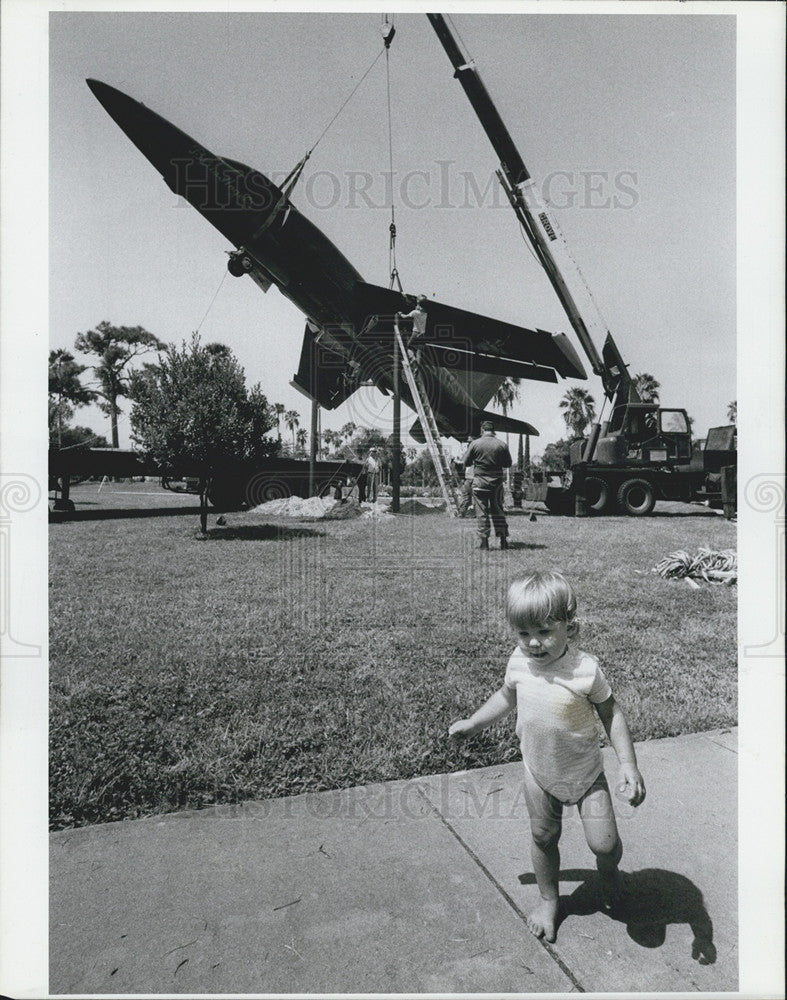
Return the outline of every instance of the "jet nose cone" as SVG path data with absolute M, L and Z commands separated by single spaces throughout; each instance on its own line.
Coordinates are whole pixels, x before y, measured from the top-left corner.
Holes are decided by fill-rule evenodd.
M 128 137 L 159 171 L 171 187 L 175 184 L 176 163 L 192 157 L 201 149 L 197 143 L 158 114 L 117 89 L 100 81 L 88 78 L 86 82 L 91 91 L 110 116 Z
M 125 131 L 127 126 L 145 107 L 132 98 L 112 86 L 97 80 L 88 78 L 86 82 L 91 91 L 109 114 Z
M 107 109 L 114 103 L 112 98 L 125 97 L 121 92 L 110 86 L 98 80 L 91 78 L 87 78 L 86 82 L 91 91 L 94 95 L 102 104 Z

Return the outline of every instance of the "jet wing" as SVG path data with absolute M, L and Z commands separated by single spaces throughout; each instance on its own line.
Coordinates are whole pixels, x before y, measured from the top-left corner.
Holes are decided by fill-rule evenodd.
M 542 381 L 557 381 L 557 375 L 567 378 L 587 379 L 583 365 L 565 334 L 553 334 L 545 330 L 525 328 L 430 300 L 426 306 L 427 330 L 421 341 L 435 348 L 434 358 L 439 365 L 448 360 L 448 367 L 459 367 L 464 371 L 468 371 L 468 361 L 456 352 L 474 355 L 472 369 L 480 373 L 511 375 Z M 397 311 L 410 311 L 399 292 L 358 281 L 353 293 L 361 315 L 392 315 Z

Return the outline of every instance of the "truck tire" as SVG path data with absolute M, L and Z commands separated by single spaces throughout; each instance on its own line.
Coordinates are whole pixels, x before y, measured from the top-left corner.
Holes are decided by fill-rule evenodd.
M 246 486 L 244 499 L 250 508 L 278 499 L 285 499 L 293 495 L 291 483 L 284 477 L 275 476 L 263 473 L 251 477 Z
M 243 487 L 238 481 L 230 478 L 217 477 L 208 487 L 207 498 L 214 510 L 221 512 L 227 512 L 239 510 L 243 503 Z
M 551 513 L 564 516 L 573 515 L 574 511 L 574 494 L 570 491 L 554 487 L 548 487 L 545 502 L 547 508 Z
M 586 501 L 589 509 L 597 513 L 602 513 L 610 506 L 611 493 L 610 486 L 608 482 L 596 476 L 589 476 L 585 481 L 585 488 L 584 492 Z
M 631 479 L 623 482 L 617 491 L 617 502 L 625 513 L 632 516 L 645 516 L 653 510 L 655 503 L 655 492 L 651 483 L 643 479 Z

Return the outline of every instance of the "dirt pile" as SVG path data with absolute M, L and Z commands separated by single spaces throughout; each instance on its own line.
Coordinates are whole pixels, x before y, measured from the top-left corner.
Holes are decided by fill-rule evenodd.
M 413 498 L 400 503 L 400 514 L 411 515 L 417 515 L 443 513 L 445 509 L 445 501 L 441 500 L 425 500 Z
M 331 498 L 310 497 L 306 499 L 295 496 L 273 500 L 259 505 L 251 510 L 249 513 L 286 518 L 315 520 L 324 518 L 339 502 Z

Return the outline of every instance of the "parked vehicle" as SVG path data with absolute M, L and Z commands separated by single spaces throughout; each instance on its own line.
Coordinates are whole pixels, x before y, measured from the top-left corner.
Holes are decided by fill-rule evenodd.
M 360 471 L 360 463 L 345 461 L 315 461 L 312 468 L 308 460 L 275 457 L 257 462 L 231 462 L 218 470 L 201 468 L 197 463 L 183 463 L 178 467 L 162 468 L 133 450 L 105 448 L 72 448 L 49 450 L 49 476 L 58 481 L 60 496 L 55 502 L 55 510 L 74 510 L 74 505 L 69 496 L 70 481 L 77 477 L 103 476 L 114 477 L 159 476 L 163 486 L 176 492 L 199 493 L 201 484 L 206 483 L 208 500 L 216 510 L 223 511 L 252 507 L 270 500 L 295 496 L 325 495 L 339 480 L 354 481 Z

